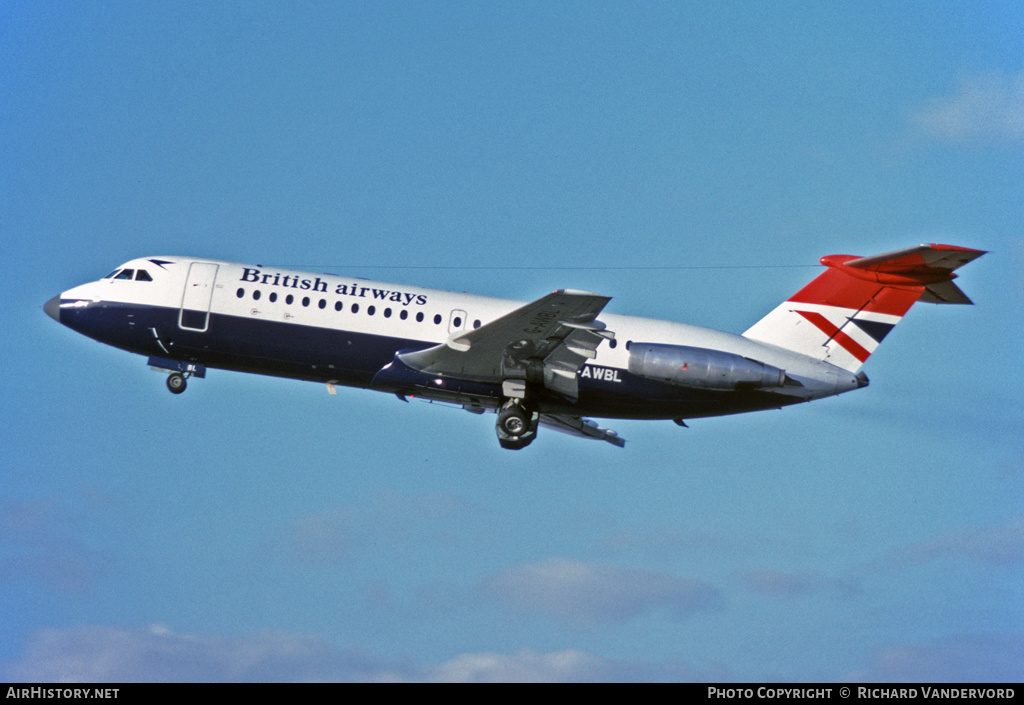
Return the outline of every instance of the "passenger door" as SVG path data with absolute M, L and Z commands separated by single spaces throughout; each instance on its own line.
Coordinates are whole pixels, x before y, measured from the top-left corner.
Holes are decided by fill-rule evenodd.
M 209 324 L 209 315 L 216 276 L 219 268 L 217 264 L 198 262 L 192 262 L 190 266 L 184 289 L 179 319 L 179 325 L 180 329 L 202 332 L 207 331 Z

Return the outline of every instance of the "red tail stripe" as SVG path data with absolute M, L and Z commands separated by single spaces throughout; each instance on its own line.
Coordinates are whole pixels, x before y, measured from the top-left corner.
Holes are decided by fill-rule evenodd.
M 809 321 L 862 363 L 870 356 L 870 352 L 863 347 L 821 314 L 816 312 L 802 311 L 795 311 Z
M 898 316 L 903 316 L 925 291 L 924 286 L 897 288 L 853 277 L 834 267 L 830 267 L 790 298 L 792 302 L 821 304 Z

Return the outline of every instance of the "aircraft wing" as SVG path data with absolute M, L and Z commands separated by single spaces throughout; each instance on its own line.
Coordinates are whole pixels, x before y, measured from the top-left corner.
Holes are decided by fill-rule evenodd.
M 548 428 L 571 435 L 581 437 L 607 441 L 619 447 L 624 447 L 625 439 L 621 438 L 615 431 L 601 426 L 589 419 L 561 414 L 541 414 L 539 424 Z
M 588 292 L 567 289 L 556 291 L 521 307 L 477 329 L 457 332 L 444 343 L 424 350 L 399 355 L 399 359 L 411 368 L 430 374 L 444 375 L 475 381 L 500 383 L 510 379 L 532 384 L 541 384 L 546 388 L 574 400 L 578 397 L 578 372 L 586 360 L 594 357 L 601 342 L 614 337 L 596 317 L 611 298 Z

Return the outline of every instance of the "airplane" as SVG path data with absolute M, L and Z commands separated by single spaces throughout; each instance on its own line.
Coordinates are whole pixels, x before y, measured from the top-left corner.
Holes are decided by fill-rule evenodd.
M 611 297 L 573 289 L 559 289 L 530 303 L 273 267 L 185 257 L 145 257 L 126 262 L 101 279 L 69 289 L 44 304 L 45 313 L 70 329 L 112 346 L 148 357 L 149 366 L 166 374 L 169 391 L 182 394 L 190 377 L 205 378 L 207 367 L 325 383 L 331 395 L 342 385 L 454 404 L 474 413 L 496 412 L 496 434 L 503 449 L 523 449 L 535 439 L 539 426 L 624 447 L 625 439 L 589 418 L 686 420 L 778 408 L 848 392 L 869 385 L 861 366 L 916 301 L 946 304 L 972 304 L 955 283 L 954 271 L 986 252 L 945 244 L 927 244 L 873 256 L 831 255 L 820 258 L 824 271 L 740 335 L 686 324 L 603 312 Z

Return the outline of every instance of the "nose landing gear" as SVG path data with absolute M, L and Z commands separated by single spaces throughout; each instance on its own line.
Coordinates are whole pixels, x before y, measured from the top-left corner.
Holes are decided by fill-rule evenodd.
M 179 372 L 174 372 L 168 376 L 166 383 L 169 390 L 174 394 L 181 394 L 187 387 L 187 383 L 185 375 Z
M 206 370 L 205 366 L 200 364 L 152 356 L 148 360 L 151 369 L 161 372 L 169 373 L 166 382 L 167 387 L 170 392 L 177 395 L 183 393 L 187 387 L 187 378 L 194 376 L 204 378 Z

